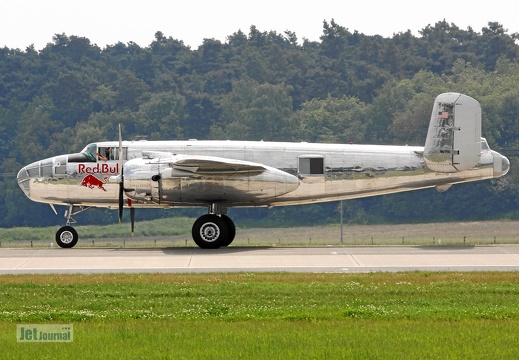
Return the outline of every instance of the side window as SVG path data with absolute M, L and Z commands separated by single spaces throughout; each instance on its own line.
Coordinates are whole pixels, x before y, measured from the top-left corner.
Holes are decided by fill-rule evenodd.
M 117 147 L 111 149 L 112 153 L 112 157 L 111 160 L 119 160 L 119 148 Z M 122 150 L 123 156 L 123 160 L 128 160 L 128 155 L 127 157 L 128 149 L 127 147 L 123 147 Z
M 96 144 L 88 144 L 80 153 L 76 154 L 72 154 L 68 156 L 68 162 L 96 162 L 97 158 L 96 154 L 97 152 L 97 148 Z
M 110 161 L 119 160 L 119 148 L 117 147 L 99 147 L 99 151 L 97 152 L 103 157 L 99 157 L 100 160 L 106 161 Z M 123 147 L 123 160 L 127 160 L 127 151 L 128 151 L 127 147 Z M 106 158 L 108 160 L 103 160 Z
M 324 158 L 321 156 L 300 156 L 299 159 L 298 169 L 298 173 L 302 175 L 324 175 Z

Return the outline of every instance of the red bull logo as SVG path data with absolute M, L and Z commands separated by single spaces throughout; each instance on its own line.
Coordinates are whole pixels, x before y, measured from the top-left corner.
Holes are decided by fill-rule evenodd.
M 112 174 L 118 174 L 119 172 L 119 167 L 117 162 L 114 166 L 109 166 L 109 164 L 104 163 L 102 164 L 100 163 L 93 166 L 89 166 L 85 164 L 79 164 L 78 167 L 78 173 L 81 174 L 103 174 L 107 173 Z
M 104 187 L 104 184 L 106 184 L 107 177 L 102 181 L 93 175 L 89 174 L 83 180 L 80 186 L 84 186 L 89 188 L 92 189 L 95 187 L 101 189 L 106 192 L 107 191 Z

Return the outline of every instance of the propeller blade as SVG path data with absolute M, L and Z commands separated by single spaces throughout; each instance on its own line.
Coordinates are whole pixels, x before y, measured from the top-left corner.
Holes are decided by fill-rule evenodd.
M 122 136 L 122 131 L 121 124 L 119 124 L 119 169 L 121 177 L 122 179 L 123 175 L 123 155 Z
M 123 157 L 122 134 L 122 128 L 120 123 L 119 125 L 119 176 L 120 174 L 119 190 L 118 209 L 119 221 L 121 224 L 123 215 L 124 201 L 124 170 Z M 128 205 L 130 208 L 130 213 L 131 229 L 132 237 L 134 236 L 135 214 L 135 208 L 131 206 L 131 199 L 128 199 Z
M 124 183 L 123 160 L 122 136 L 121 124 L 119 124 L 119 173 L 120 177 L 119 190 L 118 209 L 119 223 L 122 223 L 123 208 L 124 204 L 123 205 L 124 199 Z
M 134 232 L 135 216 L 135 209 L 134 207 L 130 207 L 131 226 L 131 231 L 132 237 L 134 236 Z
M 119 184 L 119 192 L 118 211 L 119 223 L 122 223 L 123 207 L 124 203 L 123 205 L 124 200 L 123 198 L 124 186 L 122 180 Z

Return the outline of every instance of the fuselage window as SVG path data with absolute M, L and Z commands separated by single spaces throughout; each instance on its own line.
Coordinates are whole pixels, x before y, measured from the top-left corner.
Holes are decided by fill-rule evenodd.
M 119 161 L 119 147 L 110 147 L 102 146 L 98 147 L 97 144 L 88 144 L 79 154 L 70 154 L 68 157 L 68 162 L 85 162 L 108 161 Z M 128 147 L 123 147 L 123 160 L 127 160 Z
M 102 161 L 114 161 L 119 160 L 119 148 L 117 147 L 99 147 L 98 155 L 99 153 L 98 159 Z M 123 160 L 127 160 L 127 155 L 128 149 L 127 147 L 123 147 Z
M 111 160 L 119 160 L 119 149 L 117 148 L 112 148 L 111 151 L 111 156 L 112 156 Z M 128 149 L 127 147 L 123 147 L 122 150 L 123 161 L 124 160 L 128 160 L 128 155 L 127 157 Z

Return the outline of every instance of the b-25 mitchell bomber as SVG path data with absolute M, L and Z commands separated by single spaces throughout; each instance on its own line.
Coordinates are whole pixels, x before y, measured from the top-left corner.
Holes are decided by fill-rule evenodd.
M 230 245 L 234 239 L 236 230 L 234 223 L 226 214 L 230 207 L 268 207 L 351 199 L 434 187 L 439 191 L 445 191 L 454 184 L 501 177 L 509 171 L 510 163 L 506 157 L 490 149 L 485 139 L 481 137 L 481 108 L 479 103 L 471 97 L 457 93 L 443 93 L 435 99 L 424 147 L 405 146 L 246 141 L 122 141 L 119 130 L 119 141 L 100 142 L 87 145 L 80 153 L 60 155 L 32 163 L 22 168 L 17 175 L 18 184 L 30 200 L 50 204 L 55 212 L 55 205 L 65 205 L 66 226 L 61 227 L 56 234 L 56 242 L 60 247 L 71 248 L 78 242 L 78 232 L 70 225 L 76 221 L 72 217 L 86 209 L 99 207 L 119 209 L 119 220 L 125 207 L 130 209 L 133 230 L 135 208 L 205 207 L 209 212 L 196 220 L 192 228 L 192 238 L 200 248 L 217 248 Z

